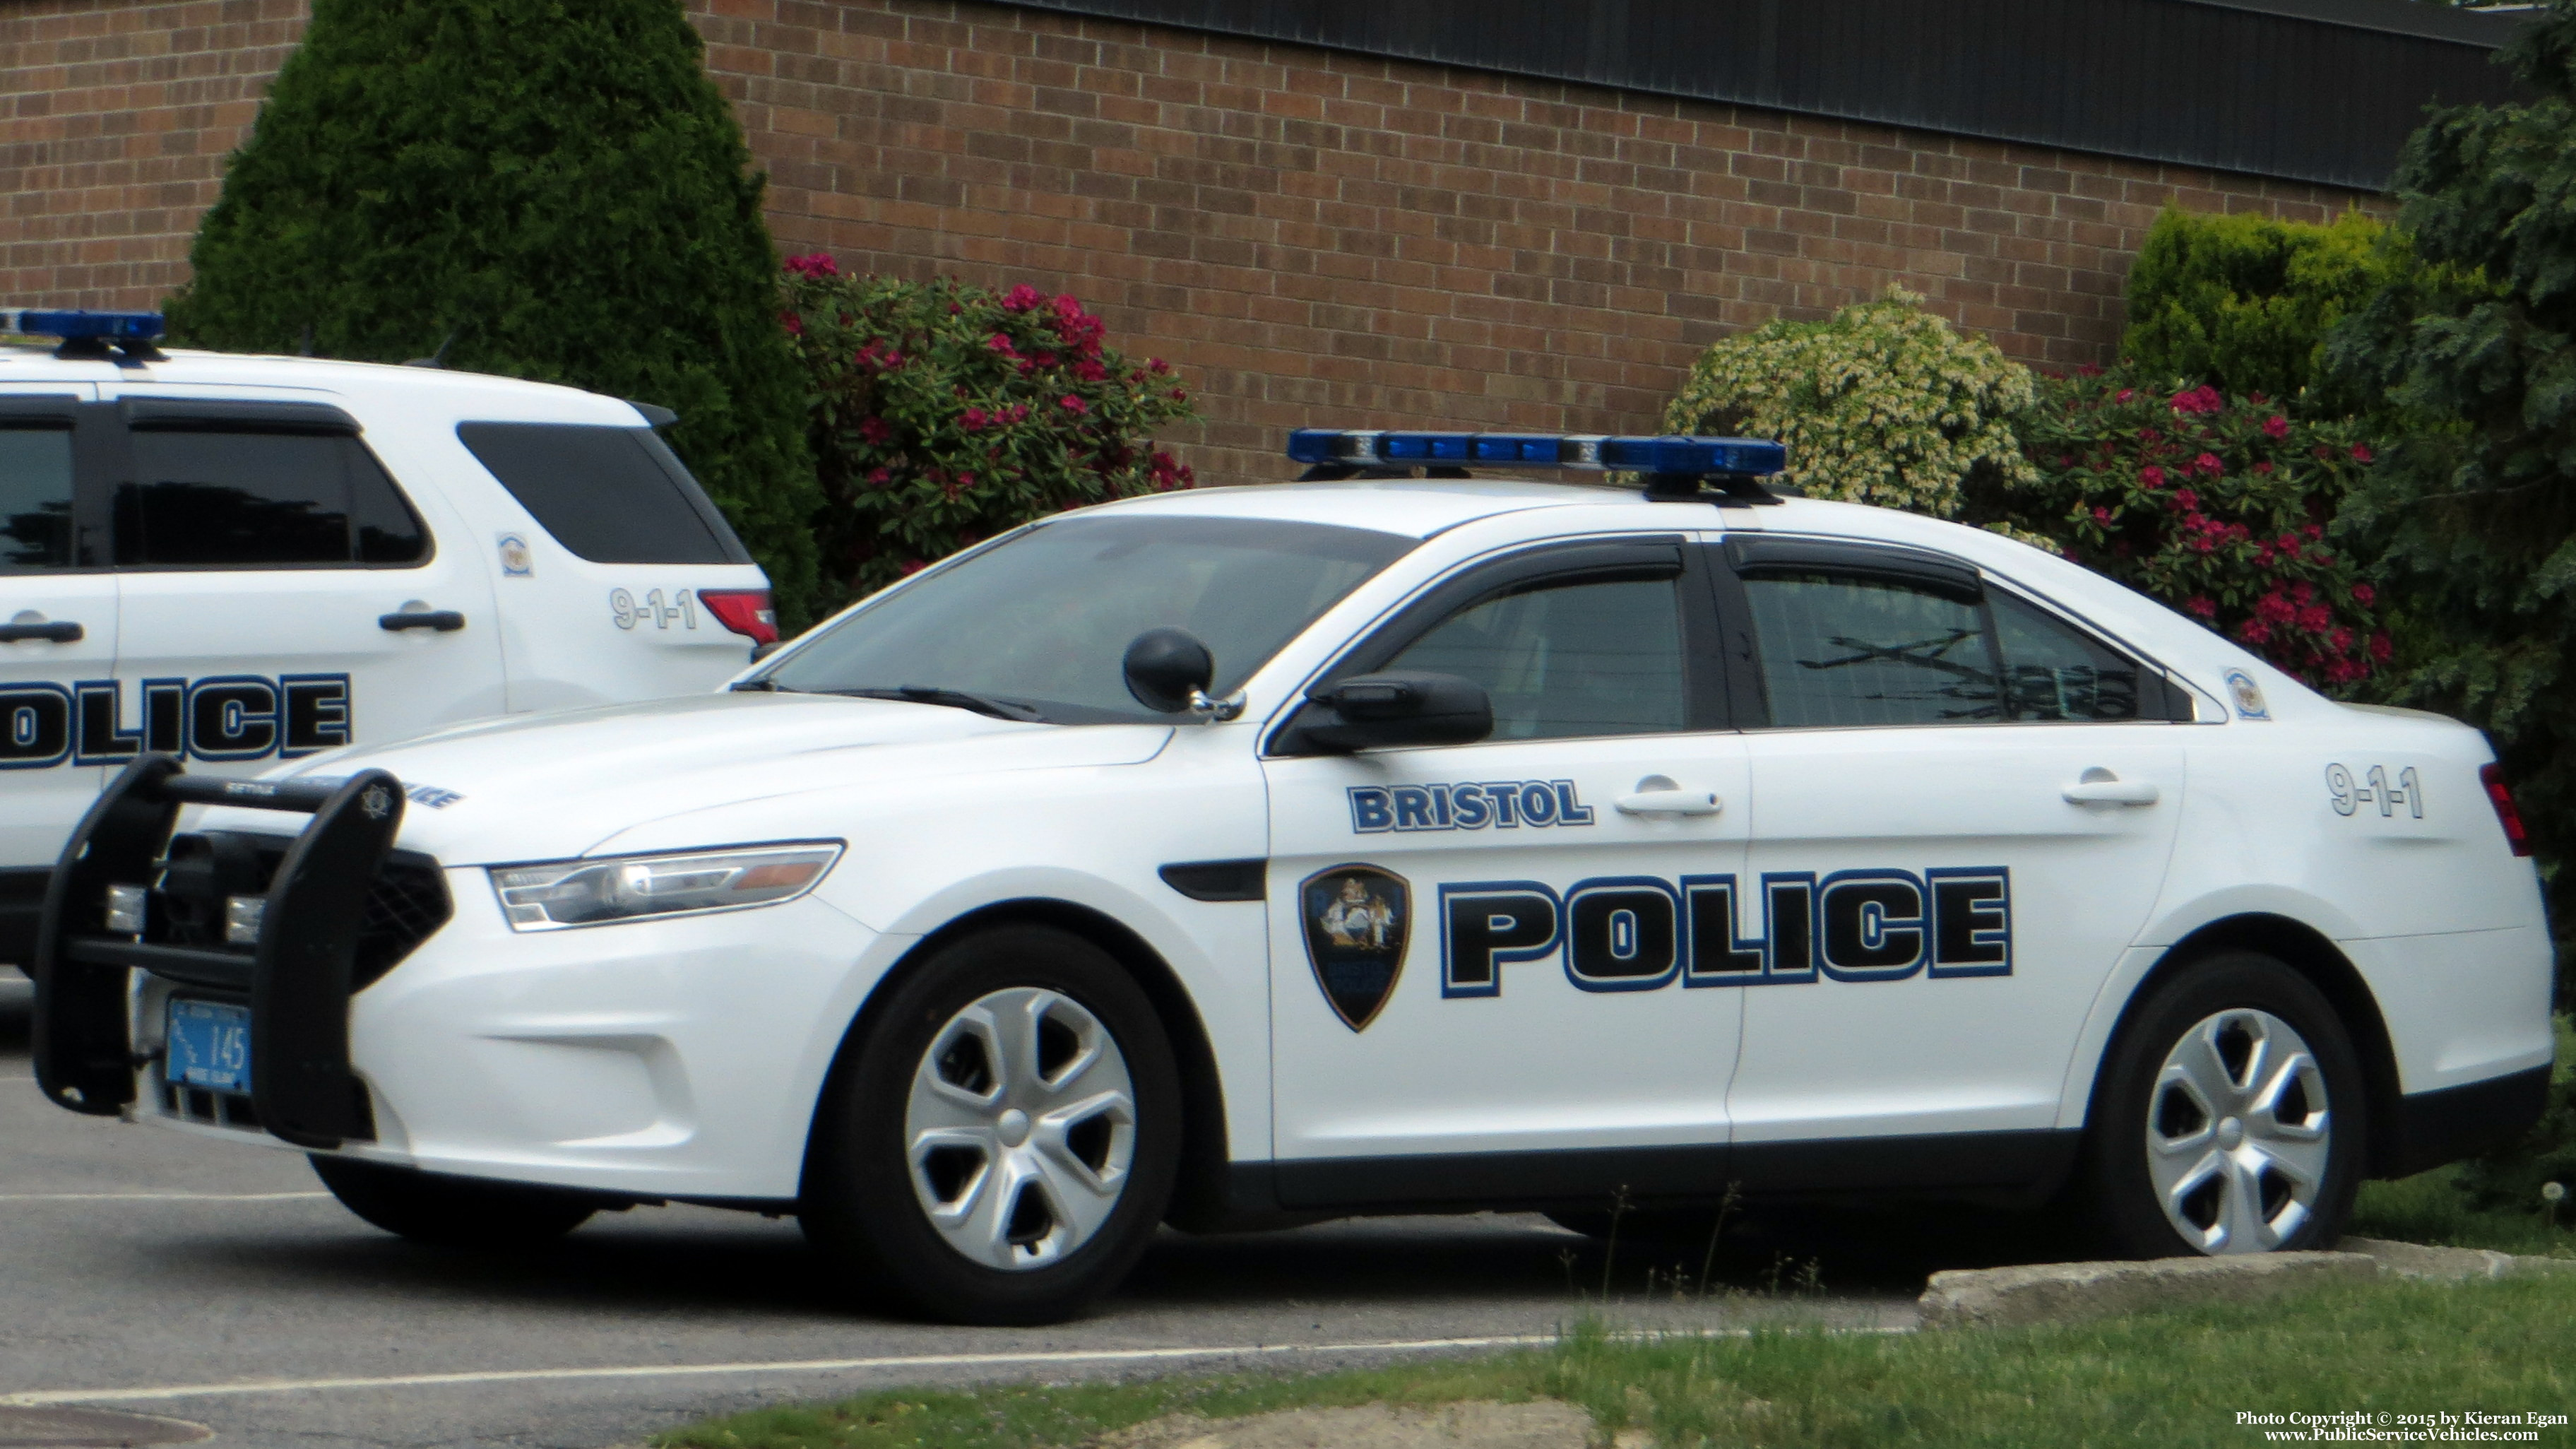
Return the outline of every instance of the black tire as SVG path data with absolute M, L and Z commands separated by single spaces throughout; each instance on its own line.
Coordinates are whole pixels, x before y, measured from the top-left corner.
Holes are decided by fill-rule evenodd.
M 1121 1281 L 1141 1255 L 1166 1211 L 1177 1173 L 1183 1110 L 1177 1070 L 1158 1015 L 1135 979 L 1108 954 L 1078 936 L 1045 926 L 1009 925 L 975 933 L 947 945 L 901 978 L 844 1042 L 819 1106 L 807 1154 L 799 1212 L 805 1233 L 855 1298 L 928 1319 L 978 1325 L 1037 1325 L 1069 1320 Z M 980 1241 L 1012 1261 L 1004 1267 L 971 1258 L 933 1223 L 925 1193 L 959 1204 L 979 1202 L 975 1161 L 993 1167 L 992 1150 L 946 1149 L 974 1160 L 943 1170 L 925 1166 L 918 1189 L 905 1135 L 917 1078 L 928 1072 L 974 1085 L 972 1062 L 963 1079 L 949 1077 L 961 1037 L 944 1035 L 990 998 L 1037 1011 L 1035 1076 L 987 1083 L 997 1105 L 1028 1080 L 1047 1091 L 1046 1024 L 1086 1017 L 1111 1040 L 1132 1104 L 1124 1146 L 1112 1147 L 1110 1128 L 1095 1133 L 1099 1157 L 1084 1169 L 1106 1183 L 1114 1152 L 1126 1153 L 1113 1207 L 1078 1241 L 1052 1210 L 1046 1187 L 1033 1181 L 993 1197 L 994 1225 L 1011 1233 L 1009 1249 L 988 1233 Z M 1104 1054 L 1061 1079 L 1065 1091 L 1092 1091 L 1095 1070 L 1113 1059 Z M 1065 1173 L 1064 1158 L 1031 1145 L 1017 1161 L 1047 1156 L 1046 1170 Z M 1022 1113 L 1023 1142 L 1039 1140 Z M 928 1054 L 944 1038 L 938 1062 Z
M 2137 1007 L 2107 1053 L 2095 1094 L 2078 1199 L 2089 1209 L 2113 1253 L 2138 1258 L 2329 1248 L 2338 1240 L 2363 1174 L 2369 1126 L 2364 1075 L 2348 1031 L 2326 997 L 2301 974 L 2275 958 L 2250 951 L 2228 951 L 2197 961 L 2159 984 Z M 2186 1075 L 2187 1037 L 2199 1040 L 2232 1089 L 2284 1080 L 2279 1069 L 2304 1054 L 2316 1071 L 2295 1073 L 2269 1109 L 2257 1101 L 2241 1112 L 2225 1097 L 2203 1110 L 2197 1080 L 2164 1080 L 2169 1058 Z M 2323 1146 L 2285 1136 L 2285 1117 L 2298 1133 L 2323 1133 Z
M 557 1239 L 586 1222 L 602 1205 L 590 1194 L 432 1173 L 354 1159 L 316 1154 L 308 1158 L 323 1184 L 346 1208 L 371 1225 L 411 1240 L 442 1246 L 491 1250 L 529 1247 Z

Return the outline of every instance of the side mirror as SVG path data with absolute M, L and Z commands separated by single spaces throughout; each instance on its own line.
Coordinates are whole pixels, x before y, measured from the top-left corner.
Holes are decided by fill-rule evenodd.
M 1214 680 L 1215 664 L 1208 646 L 1191 633 L 1175 628 L 1156 628 L 1139 635 L 1126 650 L 1123 660 L 1124 681 L 1131 695 L 1148 708 L 1165 714 L 1188 711 Z
M 1492 703 L 1481 686 L 1462 677 L 1437 673 L 1402 671 L 1354 676 L 1308 691 L 1308 704 L 1281 743 L 1289 753 L 1349 753 L 1363 748 L 1460 744 L 1483 740 L 1493 732 Z

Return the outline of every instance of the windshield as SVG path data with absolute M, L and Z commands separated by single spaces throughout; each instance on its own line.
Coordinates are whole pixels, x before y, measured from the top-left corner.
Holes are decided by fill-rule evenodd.
M 1208 645 L 1216 664 L 1215 696 L 1229 695 L 1320 614 L 1417 542 L 1410 537 L 1365 529 L 1282 521 L 1116 514 L 1052 521 L 930 574 L 847 617 L 798 648 L 762 679 L 778 689 L 809 692 L 944 691 L 984 696 L 1058 723 L 1165 720 L 1128 694 L 1121 664 L 1135 636 L 1158 626 L 1185 629 Z

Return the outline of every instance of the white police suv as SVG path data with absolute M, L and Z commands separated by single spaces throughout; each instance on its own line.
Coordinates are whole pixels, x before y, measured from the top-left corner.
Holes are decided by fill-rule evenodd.
M 2058 558 L 1967 527 L 1764 492 L 1781 449 L 1741 440 L 1303 432 L 1293 442 L 1315 482 L 1170 494 L 1070 512 L 1001 536 L 862 602 L 708 697 L 461 726 L 387 748 L 339 750 L 247 784 L 143 755 L 91 810 L 54 878 L 40 959 L 37 1069 L 62 1106 L 307 1149 L 324 1182 L 367 1221 L 420 1239 L 496 1243 L 562 1233 L 600 1208 L 672 1200 L 794 1213 L 847 1282 L 929 1315 L 990 1323 L 1057 1319 L 1117 1282 L 1160 1221 L 1192 1227 L 1468 1207 L 1600 1208 L 1619 1188 L 1649 1207 L 1747 1196 L 1940 1195 L 2082 1201 L 2127 1253 L 2243 1253 L 2332 1242 L 2359 1180 L 2449 1160 L 2532 1120 L 2550 1067 L 2549 945 L 2518 822 L 2480 735 L 2438 716 L 2331 703 L 2198 625 Z M 1638 491 L 1465 477 L 1474 464 L 1612 467 L 1651 475 Z
M 775 639 L 765 578 L 649 422 L 668 413 L 566 388 L 430 369 L 159 350 L 157 314 L 0 311 L 0 331 L 61 339 L 60 347 L 0 347 L 0 963 L 28 962 L 45 879 L 69 832 L 118 766 L 149 752 L 185 759 L 193 772 L 239 776 L 346 744 L 388 741 L 475 716 L 705 691 L 741 669 L 753 643 Z

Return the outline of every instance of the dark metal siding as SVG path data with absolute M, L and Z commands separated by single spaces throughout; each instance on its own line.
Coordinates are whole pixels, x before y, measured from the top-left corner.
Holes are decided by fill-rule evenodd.
M 2374 190 L 2386 186 L 2399 146 L 2429 105 L 2508 99 L 2509 74 L 2490 59 L 2521 17 L 2462 14 L 2404 0 L 1474 0 L 1012 0 L 1040 8 L 1614 87 Z

